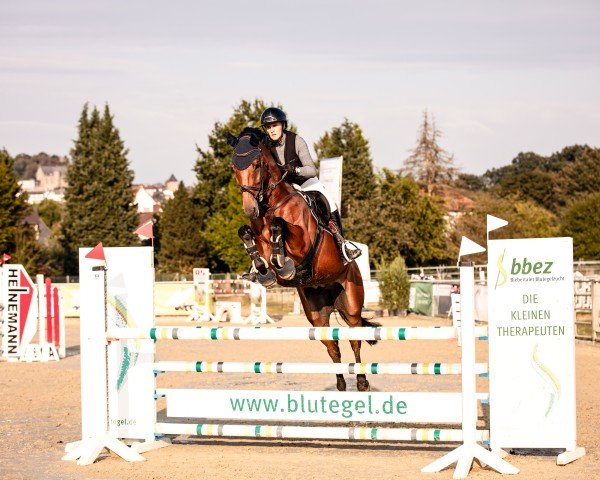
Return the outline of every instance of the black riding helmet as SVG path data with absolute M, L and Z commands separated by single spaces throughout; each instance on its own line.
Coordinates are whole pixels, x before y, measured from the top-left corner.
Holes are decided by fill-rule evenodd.
M 278 108 L 274 107 L 270 107 L 265 109 L 261 115 L 261 126 L 263 127 L 267 124 L 277 122 L 283 122 L 283 128 L 286 129 L 287 127 L 287 118 L 285 112 Z

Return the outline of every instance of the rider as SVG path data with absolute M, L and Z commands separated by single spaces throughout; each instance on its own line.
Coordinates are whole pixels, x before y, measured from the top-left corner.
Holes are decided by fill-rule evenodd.
M 317 170 L 311 157 L 307 144 L 303 138 L 287 129 L 287 116 L 280 108 L 271 107 L 264 110 L 261 116 L 261 125 L 271 140 L 271 152 L 275 160 L 287 174 L 286 181 L 299 186 L 301 190 L 321 192 L 328 201 L 331 213 L 328 225 L 342 254 L 342 258 L 345 264 L 351 262 L 361 255 L 361 251 L 343 238 L 343 232 L 340 214 L 332 197 L 325 189 L 317 177 Z

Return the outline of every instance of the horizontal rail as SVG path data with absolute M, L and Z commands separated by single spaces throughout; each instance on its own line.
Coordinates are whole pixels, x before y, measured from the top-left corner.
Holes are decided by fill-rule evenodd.
M 283 374 L 375 374 L 408 375 L 459 375 L 461 371 L 461 364 L 457 363 L 298 363 L 276 362 L 238 362 L 196 361 L 189 362 L 181 361 L 159 361 L 154 364 L 154 370 L 161 372 L 230 373 Z M 488 364 L 478 362 L 475 366 L 475 373 L 479 375 L 488 373 Z
M 391 340 L 444 340 L 457 338 L 457 329 L 452 327 L 315 327 L 155 327 L 153 328 L 112 328 L 107 331 L 107 338 L 126 339 L 150 339 L 157 340 L 161 339 L 184 340 L 363 340 L 368 341 Z M 475 336 L 480 338 L 487 336 L 487 327 L 475 327 Z
M 163 423 L 155 423 L 155 431 L 159 434 L 232 437 L 272 438 L 360 440 L 444 442 L 459 442 L 463 440 L 462 430 L 450 429 L 390 428 L 348 427 L 326 427 L 251 425 L 207 424 Z M 489 442 L 489 431 L 479 429 L 476 433 L 478 442 Z

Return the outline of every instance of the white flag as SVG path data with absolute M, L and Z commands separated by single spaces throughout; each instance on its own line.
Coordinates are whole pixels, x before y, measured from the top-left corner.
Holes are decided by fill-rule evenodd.
M 502 219 L 488 214 L 487 217 L 487 230 L 488 234 L 489 232 L 500 228 L 507 225 L 508 223 L 509 222 Z
M 462 236 L 460 248 L 459 253 L 459 257 L 458 261 L 460 264 L 460 259 L 462 256 L 469 255 L 486 251 L 486 249 L 468 238 L 464 236 Z

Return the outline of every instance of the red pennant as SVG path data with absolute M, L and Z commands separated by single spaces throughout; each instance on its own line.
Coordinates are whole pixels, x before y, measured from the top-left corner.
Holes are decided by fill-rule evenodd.
M 103 247 L 101 242 L 91 250 L 85 257 L 85 258 L 105 261 L 105 257 Z
M 3 252 L 0 264 L 6 263 L 7 262 L 12 258 L 9 254 Z
M 153 231 L 153 222 L 150 220 L 143 225 L 138 228 L 134 233 L 144 237 L 150 239 L 154 238 Z

